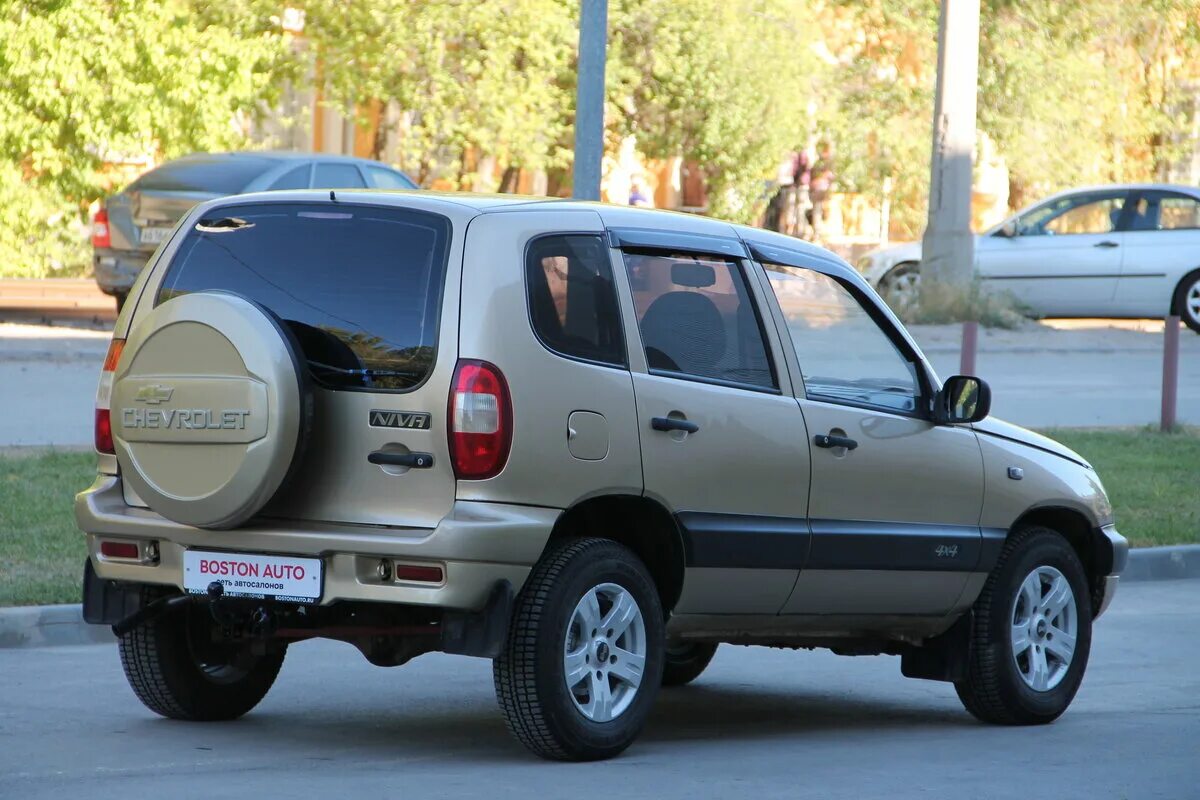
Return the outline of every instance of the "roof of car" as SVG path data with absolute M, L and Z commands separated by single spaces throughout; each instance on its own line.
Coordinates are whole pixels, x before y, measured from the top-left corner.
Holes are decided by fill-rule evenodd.
M 416 190 L 337 189 L 336 199 L 404 206 L 431 211 L 445 210 L 448 204 L 480 213 L 499 213 L 546 210 L 565 213 L 587 211 L 598 214 L 608 228 L 665 228 L 682 233 L 740 239 L 769 248 L 779 248 L 817 259 L 845 270 L 846 274 L 857 276 L 857 272 L 834 253 L 801 239 L 762 229 L 689 213 L 555 197 Z M 295 190 L 243 195 L 225 199 L 231 202 L 243 203 L 267 200 L 278 202 L 329 200 L 331 192 L 327 190 Z
M 234 159 L 246 159 L 269 160 L 282 162 L 291 161 L 305 161 L 317 159 L 324 161 L 356 163 L 362 162 L 376 164 L 383 163 L 371 159 L 335 154 L 315 152 L 295 151 L 263 150 L 259 151 L 250 150 L 248 151 L 211 152 L 192 153 L 178 158 L 172 161 L 202 159 L 211 160 Z

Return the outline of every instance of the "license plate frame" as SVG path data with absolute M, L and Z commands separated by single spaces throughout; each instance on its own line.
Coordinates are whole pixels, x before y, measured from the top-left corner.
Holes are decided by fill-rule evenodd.
M 323 559 L 300 556 L 267 554 L 216 550 L 186 549 L 184 553 L 183 588 L 187 594 L 205 595 L 211 582 L 219 581 L 224 589 L 222 596 L 270 600 L 281 602 L 308 604 L 319 604 L 323 594 L 325 572 Z
M 152 244 L 157 245 L 168 239 L 173 229 L 172 227 L 146 226 L 139 229 L 139 242 L 142 244 Z

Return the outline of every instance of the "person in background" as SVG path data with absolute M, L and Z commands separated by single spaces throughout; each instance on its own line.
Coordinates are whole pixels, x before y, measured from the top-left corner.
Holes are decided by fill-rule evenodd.
M 818 146 L 818 157 L 812 167 L 810 181 L 810 198 L 812 206 L 807 216 L 811 231 L 810 240 L 820 242 L 829 197 L 835 177 L 833 148 L 828 141 L 822 141 Z
M 653 207 L 653 202 L 645 190 L 644 183 L 640 176 L 636 176 L 631 179 L 629 199 L 629 205 L 641 207 Z
M 811 183 L 811 161 L 807 148 L 801 147 L 798 151 L 794 164 L 793 185 L 794 190 L 793 229 L 787 233 L 803 238 L 808 238 L 808 234 L 811 229 L 810 224 L 811 199 L 810 195 Z

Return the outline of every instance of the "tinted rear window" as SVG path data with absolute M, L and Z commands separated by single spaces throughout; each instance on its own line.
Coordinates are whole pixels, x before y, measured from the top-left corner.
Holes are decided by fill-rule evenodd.
M 249 157 L 225 158 L 215 156 L 183 159 L 164 164 L 141 176 L 129 189 L 137 191 L 186 191 L 212 193 L 218 195 L 241 193 L 249 183 L 278 162 L 269 159 Z
M 295 333 L 314 379 L 326 387 L 402 391 L 421 383 L 432 368 L 451 226 L 445 217 L 415 210 L 330 204 L 243 204 L 215 210 L 192 228 L 170 266 L 158 294 L 159 303 L 189 292 L 222 289 L 250 298 L 272 310 Z

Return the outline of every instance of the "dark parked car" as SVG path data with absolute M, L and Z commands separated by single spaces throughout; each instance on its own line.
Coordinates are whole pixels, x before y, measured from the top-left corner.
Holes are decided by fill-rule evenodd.
M 406 174 L 373 160 L 314 153 L 273 152 L 200 153 L 172 160 L 144 174 L 123 191 L 107 199 L 94 218 L 92 236 L 94 273 L 100 290 L 115 297 L 119 309 L 142 268 L 160 243 L 168 238 L 177 221 L 197 203 L 223 196 L 268 190 L 373 188 L 378 189 L 417 189 L 416 185 Z

